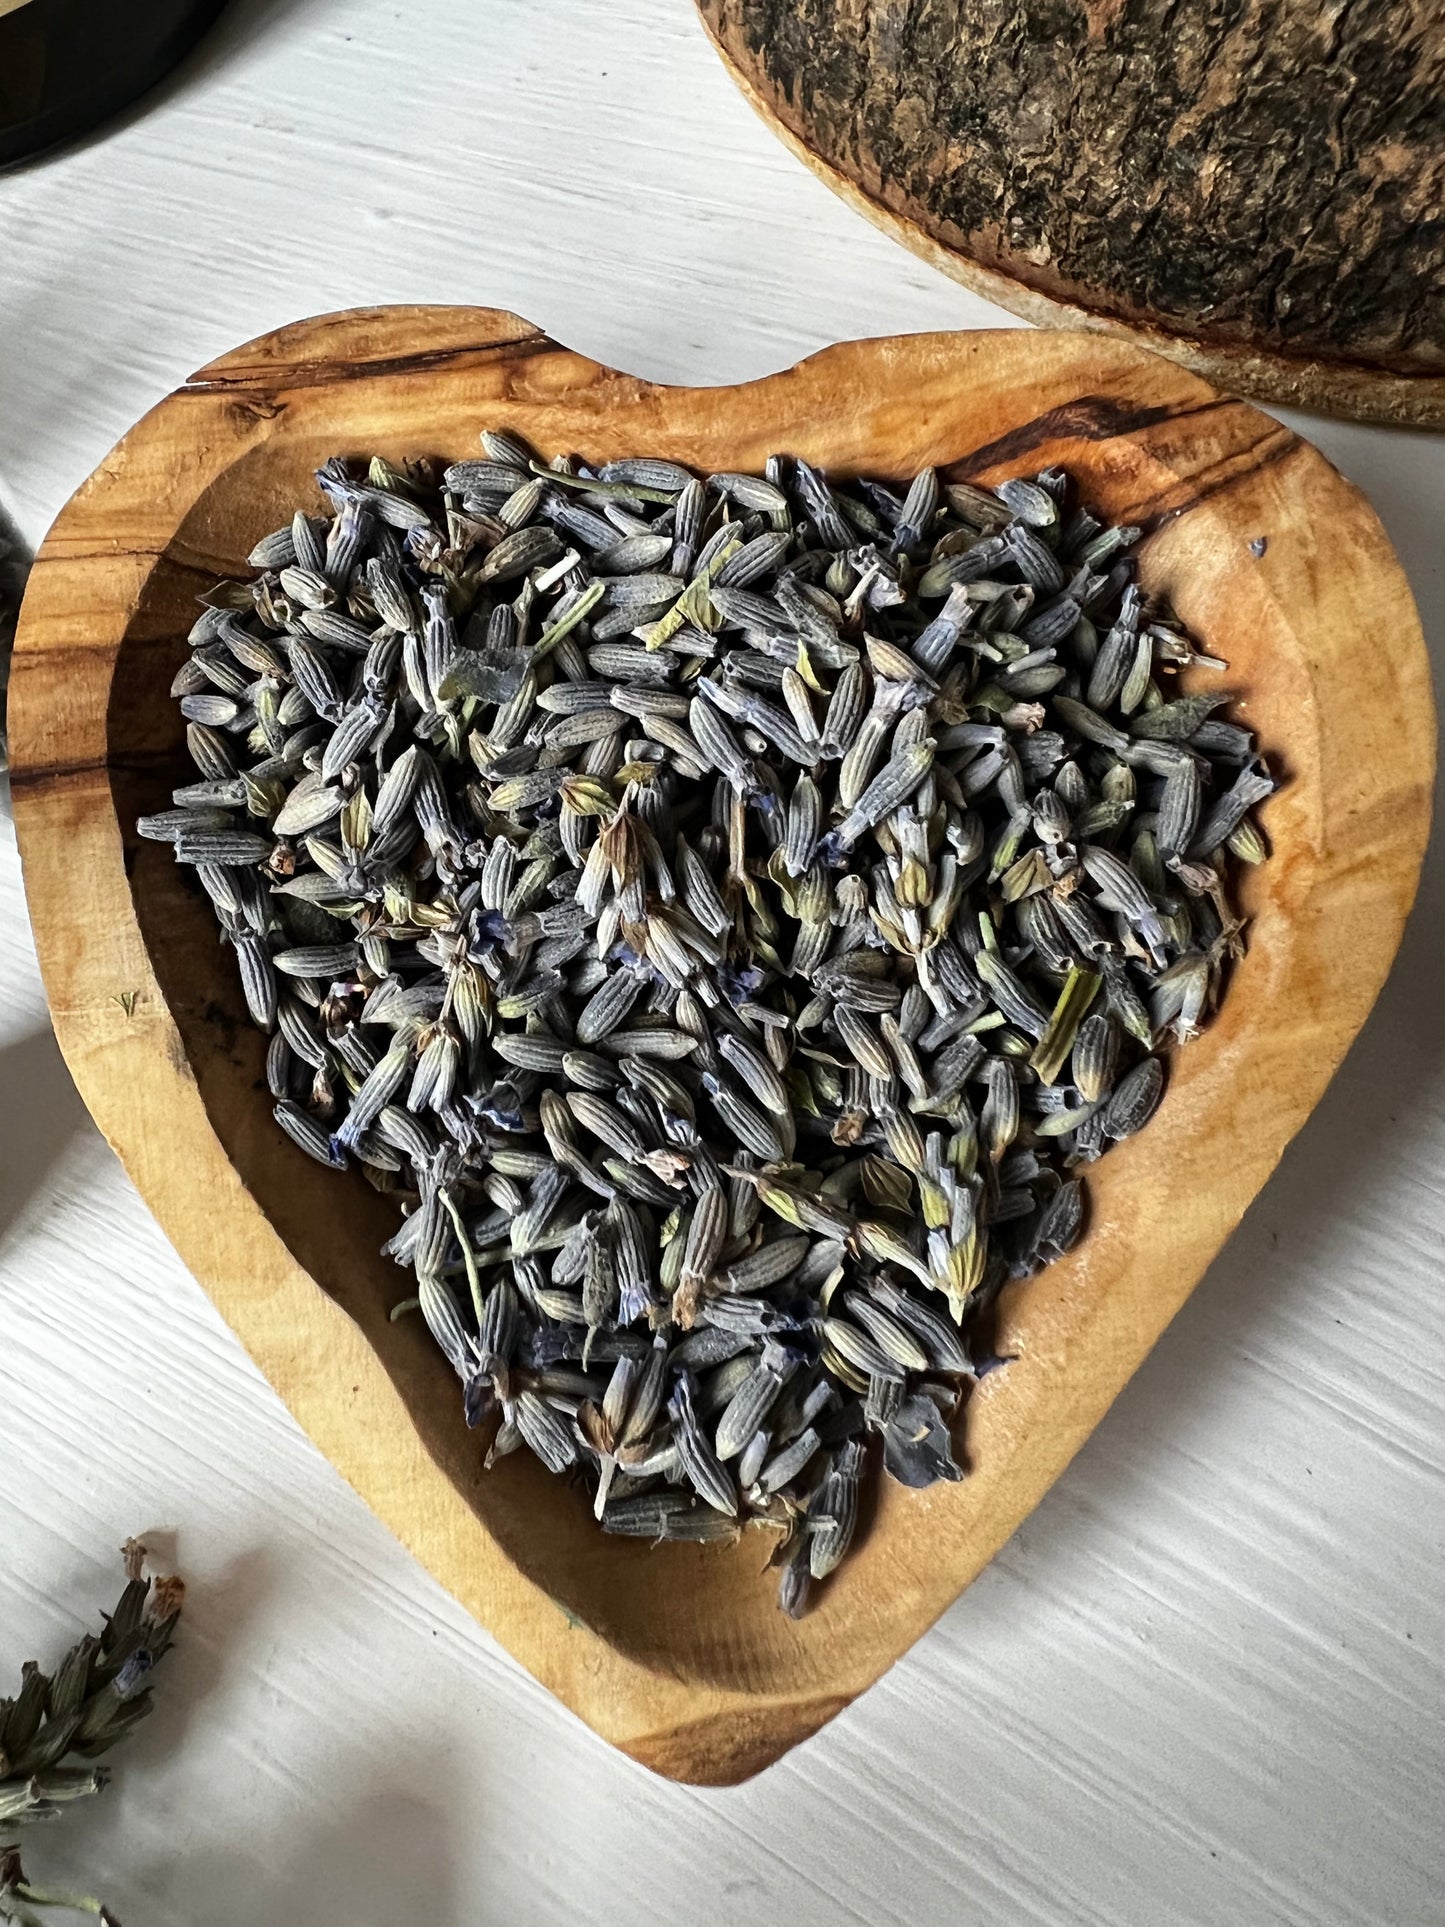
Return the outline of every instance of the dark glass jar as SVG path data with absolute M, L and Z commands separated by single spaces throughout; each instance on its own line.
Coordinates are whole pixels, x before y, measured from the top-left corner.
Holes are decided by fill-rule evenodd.
M 0 0 L 0 168 L 21 161 L 93 128 L 150 88 L 192 47 L 221 10 L 224 0 Z

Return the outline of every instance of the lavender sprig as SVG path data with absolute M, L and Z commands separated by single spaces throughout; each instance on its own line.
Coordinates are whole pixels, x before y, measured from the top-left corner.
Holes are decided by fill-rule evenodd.
M 98 1793 L 109 1781 L 106 1767 L 77 1763 L 96 1760 L 126 1736 L 151 1710 L 152 1673 L 173 1640 L 184 1598 L 184 1582 L 173 1576 L 152 1581 L 144 1572 L 146 1548 L 133 1539 L 122 1550 L 127 1584 L 101 1632 L 82 1637 L 48 1677 L 33 1660 L 22 1667 L 20 1691 L 14 1698 L 0 1700 L 0 1823 L 25 1824 L 58 1817 L 66 1804 Z M 119 1926 L 97 1900 L 52 1895 L 31 1886 L 24 1874 L 17 1846 L 0 1844 L 0 1921 L 28 1923 L 36 1907 L 60 1907 L 94 1914 Z

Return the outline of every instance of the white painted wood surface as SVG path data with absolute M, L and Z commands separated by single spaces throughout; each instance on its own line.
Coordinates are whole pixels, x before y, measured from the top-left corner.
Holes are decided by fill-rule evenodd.
M 295 1428 L 161 1237 L 80 1106 L 50 1039 L 7 822 L 0 868 L 0 1673 L 59 1650 L 113 1586 L 112 1548 L 135 1528 L 175 1528 L 192 1604 L 153 1717 L 92 1809 L 30 1839 L 35 1870 L 100 1886 L 132 1927 L 573 1927 L 573 1923 L 1097 1923 L 1099 1927 L 1425 1926 L 1445 1920 L 1445 1446 L 1445 1116 L 1440 961 L 1445 892 L 1434 860 L 1398 968 L 1364 1037 L 1265 1196 L 1074 1468 L 986 1575 L 891 1676 L 821 1736 L 746 1789 L 709 1794 L 665 1785 L 602 1747 L 518 1670 L 403 1553 Z M 471 301 L 513 307 L 577 348 L 656 379 L 735 380 L 849 335 L 1007 322 L 858 222 L 776 146 L 726 82 L 684 0 L 412 0 L 235 0 L 223 30 L 150 110 L 100 141 L 0 182 L 0 505 L 30 542 L 131 421 L 212 354 L 295 315 L 375 300 Z M 1445 633 L 1441 438 L 1299 421 L 1373 498 L 1405 560 L 1437 651 Z

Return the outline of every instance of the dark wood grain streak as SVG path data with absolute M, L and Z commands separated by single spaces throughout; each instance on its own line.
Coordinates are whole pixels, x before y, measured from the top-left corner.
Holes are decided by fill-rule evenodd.
M 952 466 L 965 476 L 1001 463 L 1022 462 L 1046 442 L 1068 440 L 1099 441 L 1122 435 L 1136 435 L 1164 423 L 1184 421 L 1235 405 L 1223 396 L 1186 406 L 1161 405 L 1131 409 L 1108 397 L 1081 396 L 967 454 Z
M 64 761 L 36 761 L 11 774 L 11 792 L 25 791 L 42 794 L 57 790 L 72 790 L 96 778 L 110 779 L 118 772 L 127 775 L 161 776 L 178 783 L 193 780 L 193 772 L 179 762 L 173 752 L 156 751 L 108 752 L 102 756 Z M 156 808 L 170 807 L 168 798 L 157 803 Z
M 379 377 L 424 374 L 452 365 L 464 366 L 502 358 L 515 361 L 559 351 L 556 344 L 544 335 L 529 332 L 523 336 L 449 346 L 439 349 L 335 364 L 291 362 L 255 369 L 242 369 L 219 374 L 200 373 L 192 377 L 179 393 L 194 395 L 259 392 L 279 400 L 292 389 L 370 380 Z
M 1306 448 L 1299 436 L 1279 425 L 1234 457 L 1205 472 L 1185 486 L 1167 490 L 1130 506 L 1131 519 L 1151 531 L 1167 520 L 1175 520 L 1211 502 L 1225 492 L 1250 484 L 1267 470 Z
M 1126 411 L 1085 396 L 1020 427 L 961 458 L 944 472 L 951 478 L 981 481 L 1014 471 L 1042 446 L 1067 447 L 1072 441 L 1102 441 L 1119 432 L 1147 437 L 1150 430 L 1241 406 L 1227 397 L 1192 408 L 1155 408 Z M 1156 495 L 1128 503 L 1120 512 L 1131 522 L 1151 532 L 1163 522 L 1183 516 L 1305 446 L 1299 437 L 1282 423 L 1269 423 L 1254 441 L 1234 448 L 1216 463 L 1202 466 L 1186 484 L 1175 484 Z

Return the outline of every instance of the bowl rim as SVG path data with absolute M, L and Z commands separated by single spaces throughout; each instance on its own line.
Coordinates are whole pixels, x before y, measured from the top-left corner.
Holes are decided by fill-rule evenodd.
M 1062 1471 L 1202 1273 L 1312 1107 L 1372 1004 L 1398 945 L 1428 833 L 1435 739 L 1428 665 L 1408 585 L 1366 501 L 1290 429 L 1151 354 L 1099 337 L 1004 330 L 841 343 L 776 374 L 725 389 L 661 387 L 601 367 L 498 310 L 409 307 L 347 311 L 273 331 L 214 361 L 141 420 L 64 508 L 38 554 L 18 627 L 11 701 L 12 795 L 38 951 L 61 1046 L 87 1104 L 174 1244 L 315 1442 L 419 1557 L 530 1670 L 605 1737 L 666 1774 L 715 1781 L 742 1778 L 831 1717 L 892 1663 L 960 1592 Z M 1092 1240 L 1017 1295 L 1004 1332 L 1024 1345 L 1022 1368 L 980 1386 L 969 1436 L 983 1439 L 968 1527 L 950 1521 L 951 1492 L 907 1496 L 913 1520 L 948 1546 L 946 1562 L 891 1544 L 887 1607 L 822 1605 L 763 1667 L 688 1672 L 672 1649 L 628 1652 L 538 1585 L 498 1544 L 420 1442 L 394 1378 L 347 1313 L 315 1287 L 228 1158 L 203 1103 L 185 1040 L 159 989 L 126 871 L 132 829 L 117 816 L 109 702 L 116 669 L 150 579 L 165 560 L 202 569 L 207 491 L 272 441 L 319 427 L 328 406 L 377 409 L 389 435 L 436 404 L 434 390 L 505 421 L 557 421 L 601 437 L 625 420 L 646 452 L 663 452 L 675 418 L 710 445 L 742 446 L 729 411 L 831 435 L 844 452 L 886 432 L 945 437 L 962 409 L 1000 429 L 956 454 L 951 465 L 987 479 L 1049 454 L 1124 492 L 1147 471 L 1150 563 L 1167 575 L 1200 551 L 1225 571 L 1248 515 L 1318 514 L 1324 534 L 1276 533 L 1248 576 L 1251 616 L 1310 678 L 1289 725 L 1293 782 L 1279 800 L 1289 859 L 1271 872 L 1250 952 L 1266 1009 L 1304 988 L 1310 1009 L 1267 1033 L 1230 998 L 1149 1131 L 1105 1160 L 1109 1191 L 1127 1192 L 1153 1164 L 1198 1177 L 1201 1135 L 1229 1128 L 1234 1155 L 1189 1204 L 1166 1252 Z M 1345 755 L 1344 699 L 1352 740 L 1390 749 L 1372 759 Z M 1376 665 L 1365 687 L 1346 681 L 1350 654 Z M 337 1389 L 365 1387 L 367 1419 Z

